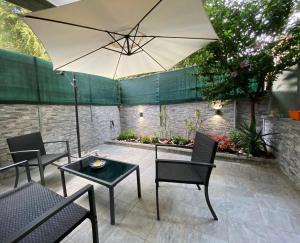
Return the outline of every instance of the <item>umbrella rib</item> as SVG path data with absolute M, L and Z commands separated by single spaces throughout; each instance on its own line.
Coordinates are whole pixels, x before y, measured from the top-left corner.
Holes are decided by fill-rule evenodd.
M 133 40 L 137 39 L 136 38 L 137 32 L 138 34 L 139 25 L 139 23 L 136 27 L 135 36 L 134 34 L 134 39 Z M 131 49 L 132 51 L 133 48 L 134 42 L 132 42 Z
M 166 71 L 168 70 L 162 66 L 151 54 L 146 51 L 138 44 L 130 38 L 131 40 L 132 41 L 145 53 L 154 61 L 163 69 Z
M 56 70 L 57 70 L 70 64 L 83 58 L 96 52 L 102 49 L 104 49 L 108 46 L 116 42 L 114 41 L 112 42 L 111 42 L 106 45 L 96 49 L 85 54 L 63 65 L 62 65 L 55 69 Z M 125 39 L 123 37 L 117 40 L 120 41 L 121 39 Z
M 88 29 L 97 31 L 104 32 L 110 34 L 114 34 L 119 35 L 124 37 L 126 35 L 115 32 L 113 32 L 106 30 L 104 30 L 92 27 L 77 24 L 61 21 L 52 19 L 44 18 L 40 17 L 32 16 L 25 15 L 24 18 L 27 18 L 41 20 L 51 22 L 67 25 L 73 26 L 76 27 Z
M 120 61 L 121 58 L 123 53 L 121 52 L 119 57 L 118 60 L 114 74 L 113 79 L 114 81 L 117 72 Z M 122 47 L 123 51 L 125 46 L 126 41 L 125 39 Z
M 162 1 L 163 0 L 160 0 L 148 11 L 142 18 L 131 30 L 128 35 L 130 35 L 137 26 L 140 25 L 141 22 L 155 9 Z
M 143 37 L 158 38 L 174 39 L 184 39 L 199 40 L 218 40 L 217 38 L 213 38 L 197 37 L 188 37 L 172 36 L 167 36 L 151 35 L 143 35 L 139 36 L 135 36 L 137 37 L 141 37 L 139 38 Z
M 152 38 L 136 49 L 132 54 L 136 54 L 140 49 L 150 42 L 156 38 L 154 37 L 152 37 Z M 134 44 L 135 43 L 133 39 L 132 43 Z
M 122 51 L 124 50 L 124 46 L 120 45 L 120 44 L 113 35 L 109 32 L 108 33 L 110 36 L 115 42 L 116 43 L 121 47 Z

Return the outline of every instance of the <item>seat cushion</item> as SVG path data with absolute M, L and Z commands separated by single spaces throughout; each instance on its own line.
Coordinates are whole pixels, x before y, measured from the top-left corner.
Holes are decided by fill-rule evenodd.
M 199 171 L 199 167 L 189 164 L 164 163 L 158 163 L 157 174 L 157 179 L 163 181 L 178 182 L 182 182 L 191 183 L 196 182 L 202 185 L 205 181 L 205 175 L 202 175 L 201 171 Z
M 56 161 L 61 158 L 67 156 L 67 153 L 62 153 L 58 154 L 46 154 L 41 156 L 42 164 L 45 165 L 49 164 Z M 28 160 L 29 165 L 33 165 L 36 166 L 38 165 L 38 161 L 37 158 L 33 158 L 35 159 Z
M 36 183 L 28 183 L 18 188 L 0 195 L 0 242 L 6 242 L 8 238 L 17 233 L 22 228 L 27 225 L 60 202 L 67 199 Z M 74 203 L 72 203 L 60 211 L 20 241 L 21 242 L 28 242 L 32 243 L 37 242 L 54 242 L 87 217 L 88 211 Z

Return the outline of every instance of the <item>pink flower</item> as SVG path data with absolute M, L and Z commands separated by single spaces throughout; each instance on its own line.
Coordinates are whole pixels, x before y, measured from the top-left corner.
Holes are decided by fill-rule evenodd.
M 238 73 L 237 71 L 233 71 L 232 73 L 231 71 L 230 77 L 233 78 L 237 77 Z
M 243 60 L 245 61 L 240 62 L 240 66 L 241 68 L 245 68 L 249 66 L 249 61 L 247 60 Z

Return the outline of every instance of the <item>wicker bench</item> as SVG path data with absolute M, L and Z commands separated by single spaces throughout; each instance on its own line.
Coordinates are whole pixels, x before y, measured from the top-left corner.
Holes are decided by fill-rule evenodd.
M 32 181 L 30 175 L 28 163 L 26 160 L 0 169 L 0 172 L 7 170 L 16 166 L 26 165 L 28 183 L 0 195 L 0 242 L 26 242 L 35 243 L 59 242 L 69 234 L 73 230 L 86 219 L 90 219 L 92 224 L 93 236 L 93 243 L 99 242 L 98 237 L 97 219 L 96 212 L 94 194 L 94 190 L 92 185 L 87 185 L 69 197 L 65 198 L 39 184 Z M 88 193 L 90 210 L 88 210 L 74 203 L 74 201 L 86 193 Z

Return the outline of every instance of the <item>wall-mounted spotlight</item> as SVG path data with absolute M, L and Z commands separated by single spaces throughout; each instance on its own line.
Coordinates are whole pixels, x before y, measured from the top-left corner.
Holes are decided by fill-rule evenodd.
M 143 112 L 140 112 L 139 114 L 140 118 L 143 118 Z
M 216 115 L 221 115 L 222 113 L 220 109 L 216 109 L 215 112 Z
M 213 101 L 210 103 L 211 107 L 215 110 L 215 114 L 217 115 L 221 115 L 222 114 L 221 110 L 224 104 L 224 102 L 222 101 L 216 100 L 218 101 Z

